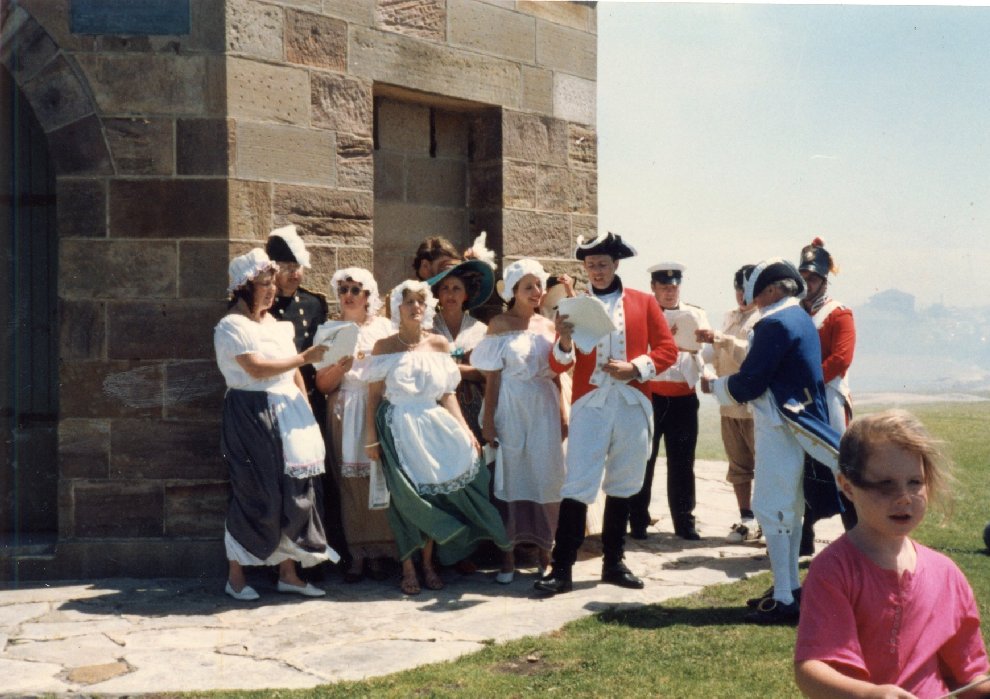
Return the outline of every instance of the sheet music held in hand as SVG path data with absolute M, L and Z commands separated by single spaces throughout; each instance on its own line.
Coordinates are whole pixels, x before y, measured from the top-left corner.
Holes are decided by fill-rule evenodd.
M 568 316 L 567 322 L 574 324 L 572 339 L 576 347 L 583 353 L 588 353 L 594 349 L 600 339 L 606 335 L 617 330 L 602 302 L 590 296 L 577 296 L 577 297 L 561 299 L 558 304 L 558 313 Z
M 353 355 L 356 348 L 358 336 L 358 327 L 354 322 L 334 321 L 328 321 L 318 327 L 315 333 L 313 343 L 314 345 L 325 345 L 329 348 L 320 362 L 314 363 L 314 367 L 318 370 L 334 364 L 344 357 Z
M 681 351 L 698 351 L 701 347 L 696 338 L 696 332 L 699 328 L 697 320 L 689 311 L 664 309 L 664 315 L 667 322 L 672 331 L 675 343 Z

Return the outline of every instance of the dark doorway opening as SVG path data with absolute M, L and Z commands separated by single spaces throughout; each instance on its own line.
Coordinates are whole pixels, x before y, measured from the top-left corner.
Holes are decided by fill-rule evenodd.
M 0 481 L 0 542 L 15 551 L 55 536 L 57 529 L 58 320 L 57 309 L 57 245 L 54 171 L 45 134 L 9 72 L 0 67 L 0 282 L 5 287 L 0 294 Z

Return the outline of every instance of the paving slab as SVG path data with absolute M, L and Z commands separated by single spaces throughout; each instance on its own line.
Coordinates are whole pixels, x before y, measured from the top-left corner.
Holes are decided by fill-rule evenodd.
M 675 537 L 666 511 L 665 478 L 656 479 L 652 512 L 661 517 L 645 541 L 628 541 L 626 563 L 647 582 L 643 591 L 599 584 L 601 558 L 595 555 L 596 541 L 591 538 L 574 570 L 575 589 L 570 593 L 549 598 L 533 596 L 534 568 L 520 568 L 510 585 L 496 585 L 493 570 L 465 576 L 445 570 L 446 589 L 406 598 L 393 580 L 346 585 L 333 579 L 325 583 L 327 597 L 310 599 L 276 593 L 274 583 L 259 572 L 252 580 L 262 599 L 241 604 L 223 594 L 223 580 L 110 580 L 23 584 L 19 589 L 0 587 L 0 695 L 124 694 L 221 689 L 307 688 L 336 681 L 378 676 L 471 653 L 491 643 L 551 632 L 573 620 L 611 608 L 658 603 L 695 592 L 706 586 L 740 580 L 769 569 L 764 547 L 723 542 L 738 514 L 731 486 L 724 481 L 725 462 L 699 460 L 696 465 L 698 504 L 696 514 L 702 541 L 687 542 Z M 837 517 L 816 525 L 819 542 L 831 541 L 842 531 Z

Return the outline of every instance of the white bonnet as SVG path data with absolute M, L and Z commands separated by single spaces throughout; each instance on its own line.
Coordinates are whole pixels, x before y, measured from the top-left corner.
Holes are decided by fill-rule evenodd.
M 502 299 L 508 302 L 513 298 L 516 285 L 524 276 L 532 274 L 538 278 L 545 290 L 549 275 L 545 271 L 540 263 L 535 260 L 529 258 L 525 258 L 516 261 L 505 267 L 503 271 L 503 277 L 504 285 L 500 292 Z
M 427 330 L 432 329 L 436 312 L 437 300 L 433 295 L 430 285 L 426 281 L 406 280 L 395 287 L 390 293 L 390 310 L 393 327 L 398 328 L 400 321 L 400 313 L 399 308 L 403 299 L 403 293 L 407 290 L 423 296 L 426 304 L 422 328 Z
M 254 248 L 248 252 L 232 259 L 229 264 L 228 271 L 229 284 L 227 290 L 228 295 L 243 286 L 263 272 L 268 271 L 277 271 L 278 267 L 261 248 Z
M 341 282 L 349 279 L 361 284 L 364 290 L 368 291 L 368 315 L 377 315 L 384 304 L 380 297 L 377 283 L 371 272 L 363 268 L 355 267 L 350 267 L 336 271 L 332 277 L 331 284 L 335 296 L 339 302 L 337 291 Z

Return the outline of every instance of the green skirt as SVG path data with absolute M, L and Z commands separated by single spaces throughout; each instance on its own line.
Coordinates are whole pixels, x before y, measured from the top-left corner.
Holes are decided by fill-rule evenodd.
M 512 544 L 508 538 L 498 511 L 489 499 L 490 470 L 482 466 L 474 478 L 463 488 L 447 494 L 422 494 L 401 467 L 388 419 L 389 403 L 383 399 L 378 409 L 376 420 L 382 456 L 382 464 L 391 499 L 387 514 L 397 544 L 400 560 L 406 560 L 430 540 L 435 541 L 437 556 L 441 564 L 450 565 L 469 556 L 481 540 L 492 540 L 501 550 L 511 550 Z

